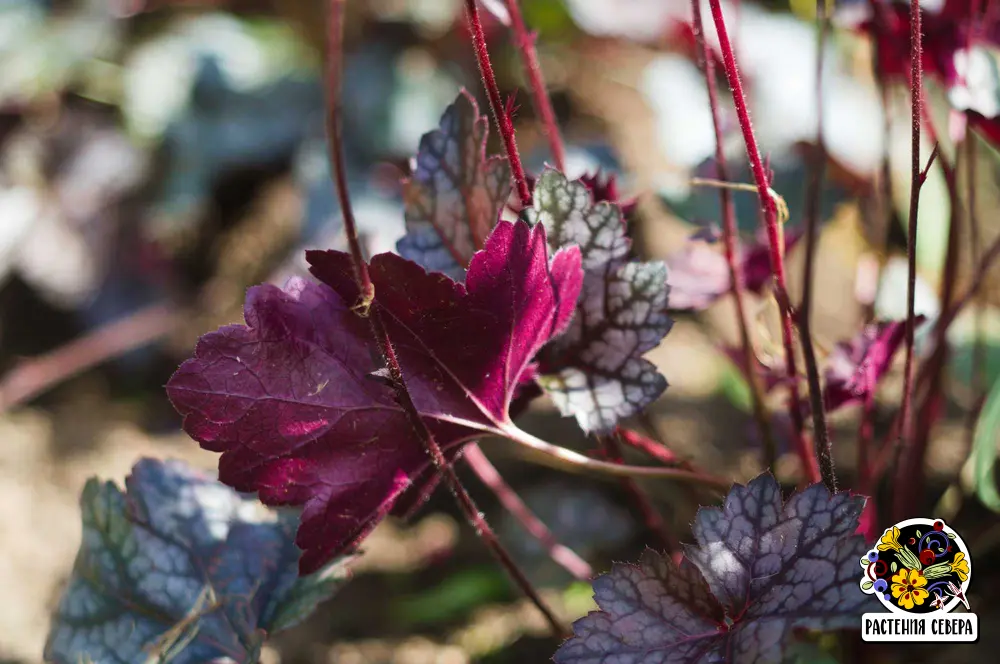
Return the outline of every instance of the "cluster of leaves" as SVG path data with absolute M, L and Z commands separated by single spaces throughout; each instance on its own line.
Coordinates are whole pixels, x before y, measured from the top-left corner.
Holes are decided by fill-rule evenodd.
M 660 341 L 671 325 L 666 313 L 666 270 L 663 264 L 629 261 L 629 243 L 619 207 L 610 201 L 593 202 L 589 187 L 550 170 L 536 182 L 534 206 L 524 214 L 532 223 L 499 220 L 511 188 L 506 161 L 485 155 L 486 123 L 471 96 L 463 92 L 444 114 L 439 129 L 423 137 L 413 177 L 404 184 L 408 234 L 399 242 L 400 254 L 379 254 L 370 261 L 376 307 L 392 339 L 415 406 L 448 457 L 454 459 L 464 444 L 486 434 L 519 437 L 509 412 L 514 397 L 535 379 L 587 431 L 607 431 L 660 395 L 667 383 L 641 355 Z M 168 395 L 184 417 L 184 429 L 207 449 L 221 452 L 220 478 L 241 491 L 257 491 L 267 505 L 305 505 L 297 542 L 304 550 L 302 569 L 310 572 L 358 543 L 413 485 L 434 486 L 428 457 L 389 385 L 377 378 L 382 362 L 366 321 L 351 310 L 359 296 L 349 255 L 339 251 L 308 252 L 311 273 L 322 283 L 293 280 L 282 289 L 266 285 L 251 289 L 245 306 L 246 325 L 230 326 L 205 336 L 167 385 Z

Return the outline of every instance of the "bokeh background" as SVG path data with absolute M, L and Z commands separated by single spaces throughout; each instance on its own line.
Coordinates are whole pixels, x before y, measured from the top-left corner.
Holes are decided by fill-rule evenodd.
M 78 494 L 89 476 L 120 480 L 141 456 L 175 457 L 209 469 L 217 462 L 182 433 L 162 386 L 200 334 L 239 319 L 246 287 L 304 272 L 303 249 L 345 246 L 327 166 L 323 134 L 322 0 L 0 0 L 0 662 L 39 663 L 51 613 L 68 577 L 80 537 Z M 541 61 L 569 149 L 569 174 L 614 173 L 624 194 L 635 197 L 638 252 L 648 258 L 680 261 L 691 233 L 719 221 L 716 191 L 691 187 L 691 176 L 710 173 L 714 143 L 703 80 L 694 62 L 686 0 L 522 0 L 525 19 L 538 32 Z M 539 616 L 517 596 L 442 490 L 412 521 L 386 521 L 366 543 L 352 582 L 307 622 L 270 642 L 264 660 L 288 663 L 391 664 L 546 661 L 556 647 Z M 909 191 L 909 104 L 905 87 L 889 85 L 885 109 L 872 70 L 872 43 L 856 26 L 864 2 L 838 2 L 826 53 L 824 111 L 829 156 L 818 258 L 814 328 L 821 361 L 869 317 L 901 318 L 905 301 L 904 213 Z M 391 251 L 404 229 L 399 183 L 419 142 L 463 86 L 483 100 L 460 0 L 349 0 L 344 116 L 350 189 L 368 252 Z M 1000 371 L 999 283 L 992 279 L 978 305 L 952 327 L 947 413 L 932 435 L 924 509 L 958 526 L 976 561 L 972 598 L 983 627 L 979 646 L 913 650 L 820 641 L 796 654 L 800 661 L 915 661 L 940 657 L 977 662 L 997 648 L 996 609 L 1000 523 L 970 495 L 968 456 L 974 421 L 968 415 Z M 723 349 L 736 343 L 732 303 L 727 297 L 701 312 L 677 314 L 673 331 L 650 356 L 671 383 L 644 423 L 679 455 L 740 481 L 759 473 L 759 446 L 745 380 Z M 759 139 L 796 228 L 802 221 L 807 163 L 814 151 L 817 107 L 813 2 L 744 2 L 728 6 Z M 614 560 L 632 560 L 652 538 L 620 484 L 570 476 L 527 464 L 498 440 L 483 446 L 516 490 L 564 542 L 602 571 Z M 511 550 L 564 617 L 580 616 L 591 607 L 590 590 L 552 563 L 467 470 L 460 472 Z M 917 311 L 935 317 L 950 219 L 944 176 L 934 167 L 922 192 Z M 528 167 L 540 170 L 548 156 L 509 34 L 500 21 L 484 11 L 490 47 L 504 94 L 517 94 L 517 138 Z M 675 535 L 686 541 L 699 497 L 662 481 L 643 484 Z M 978 235 L 983 246 L 996 236 L 997 158 L 984 146 L 978 170 Z M 541 400 L 524 417 L 525 428 L 566 447 L 592 448 L 573 424 Z M 781 361 L 772 297 L 750 298 L 762 362 Z M 841 479 L 851 484 L 858 413 L 848 408 L 832 420 Z M 727 102 L 724 119 L 733 180 L 750 181 L 736 119 Z M 886 435 L 902 382 L 898 366 L 879 391 L 878 435 Z M 753 194 L 736 194 L 740 227 L 751 241 L 758 221 Z M 942 133 L 950 120 L 945 95 L 930 82 L 929 102 Z M 799 470 L 783 439 L 778 475 L 794 485 Z M 801 248 L 789 255 L 793 298 L 801 296 Z M 958 281 L 967 285 L 976 248 L 964 239 Z M 879 198 L 883 154 L 888 154 L 892 200 Z M 784 412 L 778 392 L 771 399 L 780 433 Z

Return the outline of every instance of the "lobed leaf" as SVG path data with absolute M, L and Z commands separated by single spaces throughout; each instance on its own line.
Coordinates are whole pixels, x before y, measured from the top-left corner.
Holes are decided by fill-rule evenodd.
M 313 273 L 323 284 L 292 280 L 283 290 L 266 284 L 249 290 L 245 311 L 246 325 L 227 326 L 200 339 L 193 358 L 185 362 L 168 382 L 168 396 L 184 418 L 184 429 L 207 449 L 220 452 L 220 480 L 239 490 L 257 491 L 266 505 L 304 505 L 296 542 L 304 551 L 299 568 L 309 573 L 364 538 L 430 465 L 428 457 L 387 381 L 379 376 L 384 364 L 367 322 L 350 308 L 360 299 L 349 255 L 333 251 L 306 252 Z M 549 262 L 544 228 L 531 229 L 524 223 L 501 222 L 471 261 L 465 286 L 391 253 L 374 256 L 369 267 L 376 295 L 373 305 L 388 331 L 415 405 L 444 452 L 452 459 L 470 439 L 511 428 L 508 412 L 511 400 L 538 349 L 567 326 L 581 285 L 580 253 L 575 248 L 559 252 Z
M 265 637 L 303 620 L 342 583 L 345 576 L 343 561 L 332 562 L 323 572 L 299 579 L 297 566 L 300 552 L 293 542 L 296 515 L 265 510 L 256 500 L 241 495 L 179 461 L 139 460 L 126 481 L 126 493 L 112 483 L 90 479 L 82 493 L 83 539 L 68 587 L 59 604 L 45 650 L 45 661 L 72 664 L 82 661 L 170 661 L 177 664 L 205 662 L 225 657 L 242 662 L 254 662 Z
M 407 233 L 397 244 L 398 253 L 430 270 L 444 273 L 460 282 L 474 253 L 482 248 L 511 192 L 511 173 L 504 157 L 487 157 L 485 152 L 489 120 L 480 114 L 475 99 L 464 89 L 442 115 L 438 129 L 425 134 L 421 139 L 413 175 L 403 186 L 404 208 Z
M 551 248 L 579 246 L 584 270 L 583 288 L 567 333 L 548 346 L 541 357 L 539 383 L 551 396 L 563 415 L 573 415 L 586 432 L 609 432 L 620 419 L 635 414 L 661 395 L 668 382 L 643 355 L 657 345 L 668 332 L 673 322 L 667 315 L 667 268 L 662 262 L 628 262 L 631 245 L 619 207 L 607 201 L 594 203 L 590 187 L 583 181 L 570 181 L 558 171 L 547 169 L 536 183 L 533 207 L 525 212 L 530 222 L 545 226 Z
M 793 629 L 836 629 L 856 627 L 870 599 L 858 590 L 856 560 L 867 550 L 862 537 L 854 535 L 865 498 L 842 493 L 832 495 L 820 484 L 812 485 L 783 503 L 779 484 L 768 472 L 744 486 L 734 485 L 722 508 L 700 508 L 693 528 L 697 545 L 685 546 L 685 557 L 678 567 L 668 558 L 647 550 L 638 565 L 617 565 L 593 584 L 599 610 L 574 623 L 574 636 L 561 646 L 554 658 L 557 664 L 729 662 L 781 662 Z

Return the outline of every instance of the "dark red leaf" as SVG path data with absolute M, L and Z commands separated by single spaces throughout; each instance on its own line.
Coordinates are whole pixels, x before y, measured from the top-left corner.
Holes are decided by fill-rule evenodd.
M 386 381 L 371 377 L 383 365 L 367 321 L 350 308 L 359 299 L 349 255 L 339 252 L 307 252 L 312 272 L 323 284 L 293 279 L 283 290 L 269 284 L 250 289 L 245 309 L 246 325 L 230 325 L 201 338 L 194 357 L 183 364 L 167 384 L 168 396 L 184 418 L 184 429 L 207 449 L 220 452 L 220 479 L 240 491 L 258 491 L 262 501 L 271 505 L 304 505 L 296 543 L 305 551 L 300 563 L 303 572 L 312 571 L 365 536 L 430 464 L 426 453 Z M 507 407 L 535 352 L 567 326 L 582 282 L 579 250 L 559 251 L 549 263 L 544 228 L 501 222 L 471 261 L 465 286 L 393 254 L 377 254 L 370 263 L 377 308 L 393 341 L 411 396 L 438 443 L 451 455 L 470 439 L 511 428 Z

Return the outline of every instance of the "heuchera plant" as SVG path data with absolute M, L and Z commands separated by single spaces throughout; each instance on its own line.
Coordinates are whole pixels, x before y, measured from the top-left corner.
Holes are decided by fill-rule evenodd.
M 517 155 L 508 107 L 499 104 L 475 2 L 466 4 L 486 88 L 507 150 L 507 158 L 486 155 L 487 123 L 472 96 L 464 92 L 444 112 L 439 127 L 422 137 L 412 176 L 403 182 L 406 235 L 398 243 L 399 254 L 380 254 L 363 263 L 359 252 L 309 251 L 306 258 L 316 282 L 293 278 L 284 288 L 262 285 L 248 291 L 244 325 L 231 325 L 205 336 L 167 384 L 167 394 L 184 419 L 184 429 L 204 447 L 220 453 L 219 479 L 241 491 L 255 491 L 266 505 L 303 507 L 296 542 L 303 551 L 299 571 L 309 573 L 355 548 L 397 502 L 408 508 L 428 494 L 443 471 L 466 509 L 475 509 L 443 465 L 456 462 L 464 446 L 487 434 L 503 436 L 566 460 L 573 454 L 520 432 L 512 420 L 511 407 L 516 397 L 532 398 L 534 382 L 588 433 L 632 444 L 641 436 L 615 433 L 621 419 L 637 414 L 662 394 L 668 382 L 643 355 L 661 342 L 670 330 L 668 272 L 664 262 L 635 260 L 614 180 L 593 175 L 574 181 L 554 167 L 534 176 L 525 173 Z M 778 483 L 769 474 L 730 494 L 725 511 L 703 509 L 695 531 L 701 548 L 689 548 L 680 567 L 649 553 L 640 568 L 622 566 L 594 583 L 603 612 L 582 621 L 556 661 L 589 661 L 652 645 L 636 643 L 627 583 L 648 587 L 663 633 L 642 632 L 676 662 L 697 652 L 781 654 L 786 634 L 795 626 L 840 627 L 857 613 L 862 597 L 850 597 L 852 564 L 865 545 L 852 535 L 864 500 L 814 486 L 791 500 L 783 513 Z M 761 243 L 740 253 L 741 282 L 755 292 L 765 289 L 774 254 Z M 796 585 L 816 559 L 839 570 L 832 579 Z M 697 622 L 705 643 L 677 642 L 675 620 Z M 589 465 L 624 473 L 646 471 L 593 460 Z M 346 190 L 338 180 L 348 230 L 353 233 Z M 802 233 L 789 233 L 779 254 L 795 245 Z M 515 3 L 508 3 L 513 24 L 521 21 Z M 729 291 L 726 281 L 706 302 Z M 339 164 L 334 119 L 333 162 Z M 813 513 L 830 532 L 812 527 Z M 668 468 L 678 478 L 691 470 Z M 625 592 L 619 603 L 606 594 Z M 608 458 L 621 459 L 613 446 Z
M 563 565 L 586 578 L 589 565 L 560 546 L 504 481 L 475 443 L 486 436 L 505 437 L 551 465 L 620 477 L 651 531 L 662 531 L 663 521 L 632 476 L 669 478 L 717 489 L 731 486 L 623 424 L 662 395 L 668 381 L 644 355 L 664 340 L 673 325 L 668 310 L 700 310 L 730 294 L 737 306 L 742 348 L 727 350 L 749 379 L 766 471 L 745 486 L 732 486 L 722 508 L 702 507 L 695 518 L 692 546 L 663 534 L 670 555 L 648 550 L 637 564 L 621 564 L 592 582 L 599 610 L 579 620 L 554 658 L 559 663 L 734 661 L 782 661 L 793 631 L 851 628 L 871 600 L 857 588 L 856 566 L 879 517 L 872 500 L 838 487 L 825 413 L 854 404 L 863 406 L 858 448 L 858 489 L 872 491 L 898 449 L 909 467 L 922 463 L 927 436 L 914 433 L 910 403 L 918 386 L 924 433 L 933 424 L 946 351 L 945 332 L 1000 252 L 1000 240 L 985 253 L 965 294 L 946 293 L 930 357 L 914 375 L 914 330 L 924 320 L 914 314 L 915 243 L 908 243 L 910 283 L 905 321 L 876 321 L 833 349 L 821 373 L 808 324 L 823 164 L 815 167 L 805 223 L 786 230 L 752 126 L 720 0 L 707 0 L 720 48 L 708 49 L 699 0 L 692 0 L 690 30 L 709 93 L 721 183 L 722 232 L 700 233 L 666 262 L 640 259 L 628 234 L 635 201 L 621 201 L 614 178 L 595 173 L 574 180 L 564 172 L 564 151 L 531 36 L 515 0 L 487 2 L 512 31 L 555 164 L 539 173 L 526 173 L 518 153 L 510 104 L 504 104 L 494 77 L 476 0 L 465 0 L 469 31 L 504 155 L 487 155 L 488 122 L 471 94 L 462 91 L 422 141 L 403 190 L 406 231 L 395 252 L 364 258 L 350 207 L 338 115 L 344 0 L 331 0 L 328 67 L 330 156 L 351 252 L 307 251 L 311 278 L 249 289 L 242 323 L 207 333 L 165 386 L 188 434 L 219 458 L 219 483 L 177 464 L 142 461 L 135 467 L 124 494 L 111 484 L 89 483 L 83 497 L 85 539 L 47 647 L 48 659 L 69 662 L 81 653 L 133 660 L 153 646 L 176 661 L 255 660 L 266 635 L 294 623 L 332 591 L 338 568 L 387 513 L 411 513 L 443 479 L 487 546 L 561 637 L 569 635 L 505 551 L 452 468 L 468 449 L 470 466 Z M 881 83 L 904 74 L 905 57 L 886 36 L 912 30 L 909 57 L 914 149 L 908 236 L 915 239 L 919 192 L 929 167 L 919 160 L 923 66 L 953 85 L 957 50 L 992 39 L 967 2 L 949 2 L 922 56 L 919 2 L 908 10 L 871 2 L 876 15 L 862 26 L 877 42 Z M 724 67 L 761 205 L 762 233 L 741 247 L 730 194 L 726 168 L 714 67 Z M 513 422 L 530 401 L 543 393 L 601 447 L 588 456 L 539 440 Z M 770 470 L 776 451 L 764 391 L 786 390 L 789 430 L 805 481 L 787 501 Z M 902 406 L 888 442 L 872 455 L 874 394 L 898 349 L 907 351 Z M 744 294 L 774 295 L 780 316 L 784 364 L 766 367 L 756 358 Z M 785 253 L 803 245 L 807 254 L 804 301 L 793 304 L 786 285 Z M 265 520 L 251 517 L 253 501 L 232 491 L 253 492 L 268 506 L 299 508 Z M 625 466 L 621 447 L 639 450 L 657 465 Z M 955 210 L 954 166 L 934 151 L 946 174 Z M 816 26 L 822 38 L 829 24 L 821 9 Z M 805 364 L 805 381 L 799 379 L 797 345 Z M 822 117 L 815 141 L 823 154 Z M 131 626 L 118 646 L 108 640 Z

